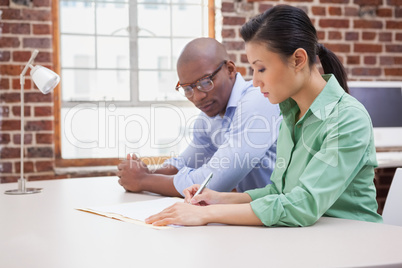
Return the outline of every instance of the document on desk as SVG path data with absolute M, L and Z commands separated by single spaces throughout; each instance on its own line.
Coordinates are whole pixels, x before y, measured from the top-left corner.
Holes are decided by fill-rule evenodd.
M 160 212 L 166 208 L 178 202 L 185 202 L 180 198 L 166 197 L 164 198 L 156 199 L 154 200 L 142 201 L 105 206 L 86 208 L 76 208 L 78 210 L 95 214 L 103 216 L 110 218 L 141 225 L 148 226 L 158 229 L 162 229 L 176 227 L 181 227 L 176 225 L 172 225 L 165 227 L 158 227 L 150 225 L 145 223 L 145 219 L 152 215 L 156 214 Z

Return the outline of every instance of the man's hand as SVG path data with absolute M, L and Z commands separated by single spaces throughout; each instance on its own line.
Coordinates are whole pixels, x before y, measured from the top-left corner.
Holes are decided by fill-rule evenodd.
M 143 191 L 142 187 L 142 183 L 150 173 L 148 168 L 146 164 L 133 154 L 132 155 L 128 154 L 126 160 L 121 161 L 119 165 L 118 164 L 118 169 L 117 176 L 120 178 L 118 182 L 125 190 L 133 192 L 139 192 Z

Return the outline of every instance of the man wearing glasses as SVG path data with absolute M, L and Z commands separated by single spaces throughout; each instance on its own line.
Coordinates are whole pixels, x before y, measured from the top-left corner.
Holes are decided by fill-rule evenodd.
M 128 191 L 136 192 L 147 191 L 169 196 L 181 196 L 184 189 L 194 184 L 201 184 L 209 174 L 214 173 L 207 187 L 219 191 L 242 191 L 263 187 L 270 183 L 270 176 L 275 165 L 276 151 L 276 139 L 281 118 L 278 105 L 273 105 L 263 96 L 258 88 L 253 87 L 251 81 L 246 82 L 240 74 L 236 72 L 236 67 L 229 57 L 223 45 L 214 39 L 210 38 L 197 38 L 188 43 L 181 53 L 177 63 L 177 71 L 179 79 L 175 89 L 188 98 L 201 112 L 194 124 L 192 143 L 179 156 L 166 160 L 161 167 L 151 172 L 143 162 L 134 155 L 121 162 L 118 166 L 119 183 Z

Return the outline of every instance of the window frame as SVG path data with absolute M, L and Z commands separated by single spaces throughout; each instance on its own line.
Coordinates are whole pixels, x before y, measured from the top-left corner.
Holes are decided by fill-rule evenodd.
M 53 93 L 54 117 L 54 141 L 55 165 L 56 167 L 87 166 L 101 166 L 116 165 L 120 162 L 121 158 L 90 158 L 68 159 L 62 158 L 61 145 L 61 112 L 62 106 L 61 85 L 59 84 L 55 89 Z M 59 0 L 52 0 L 53 42 L 53 63 L 54 69 L 57 73 L 61 73 L 60 48 L 59 14 L 60 14 Z M 215 39 L 215 4 L 214 0 L 208 0 L 208 36 Z M 147 164 L 160 164 L 169 157 L 167 156 L 156 156 L 152 157 L 141 158 Z M 131 101 L 125 102 L 119 102 L 124 106 L 130 105 L 131 107 L 133 101 L 141 106 L 147 106 L 155 102 L 145 101 L 138 101 L 138 91 L 135 91 L 137 96 L 133 96 Z M 173 102 L 169 100 L 169 103 L 179 103 L 183 106 L 189 105 L 182 101 Z M 72 108 L 76 104 L 83 103 L 83 102 L 69 102 Z

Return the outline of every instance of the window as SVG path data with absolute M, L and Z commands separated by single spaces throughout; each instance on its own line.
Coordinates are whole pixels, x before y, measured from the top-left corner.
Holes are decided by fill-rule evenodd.
M 59 146 L 55 151 L 61 159 L 121 158 L 130 152 L 135 152 L 142 156 L 170 156 L 182 150 L 189 142 L 189 128 L 199 111 L 185 98 L 180 95 L 173 89 L 178 80 L 175 67 L 178 55 L 185 44 L 194 38 L 202 36 L 214 36 L 214 24 L 211 28 L 209 17 L 214 16 L 213 1 L 208 0 L 59 0 L 59 15 L 61 94 Z

